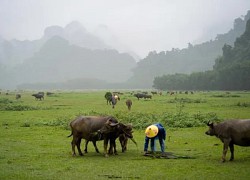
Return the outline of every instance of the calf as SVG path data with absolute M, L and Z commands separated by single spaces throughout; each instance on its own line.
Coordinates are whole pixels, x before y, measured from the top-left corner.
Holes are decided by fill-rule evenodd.
M 122 134 L 129 138 L 136 144 L 135 140 L 133 138 L 133 134 L 132 136 L 133 131 L 132 130 L 132 126 L 130 125 L 125 125 L 122 123 L 113 123 L 112 126 L 110 122 L 107 122 L 105 127 L 104 125 L 103 128 L 98 131 L 100 133 L 103 135 L 104 143 L 104 152 L 106 157 L 108 157 L 108 154 L 117 154 L 116 147 L 116 145 L 115 140 Z M 109 151 L 107 151 L 107 147 L 109 141 L 110 145 Z
M 211 136 L 215 136 L 221 140 L 224 144 L 223 149 L 222 162 L 226 162 L 225 161 L 226 154 L 229 146 L 231 153 L 230 161 L 234 160 L 234 145 L 245 146 L 250 146 L 250 119 L 246 119 L 248 120 L 230 120 L 222 122 L 217 124 L 213 123 L 208 123 L 207 125 L 209 126 L 209 130 L 205 132 L 206 134 Z
M 128 108 L 128 110 L 131 110 L 132 102 L 133 101 L 129 99 L 127 100 L 126 101 L 126 105 Z
M 122 152 L 125 152 L 127 150 L 127 146 L 128 138 L 125 134 L 120 134 L 119 136 L 119 140 L 122 148 Z

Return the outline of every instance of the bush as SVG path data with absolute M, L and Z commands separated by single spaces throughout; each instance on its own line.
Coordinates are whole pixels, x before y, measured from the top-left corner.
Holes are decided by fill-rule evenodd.
M 243 103 L 239 102 L 235 105 L 241 107 L 250 107 L 250 103 L 242 102 Z

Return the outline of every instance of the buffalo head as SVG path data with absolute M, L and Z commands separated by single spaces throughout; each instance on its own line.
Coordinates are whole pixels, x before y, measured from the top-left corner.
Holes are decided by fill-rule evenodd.
M 210 135 L 211 136 L 215 135 L 215 131 L 214 128 L 215 124 L 213 122 L 209 122 L 208 121 L 207 126 L 209 126 L 208 132 L 207 130 L 205 133 L 206 135 Z

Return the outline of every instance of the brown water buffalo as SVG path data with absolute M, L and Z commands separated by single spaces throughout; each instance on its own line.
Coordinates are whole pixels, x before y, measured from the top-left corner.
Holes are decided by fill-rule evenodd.
M 71 130 L 71 134 L 67 137 L 69 137 L 73 135 L 73 139 L 71 143 L 72 147 L 72 155 L 74 156 L 76 155 L 75 151 L 75 147 L 76 145 L 80 156 L 84 155 L 83 154 L 80 148 L 81 141 L 82 139 L 86 139 L 88 141 L 92 141 L 94 146 L 95 146 L 96 151 L 99 152 L 97 147 L 96 144 L 96 140 L 100 140 L 104 138 L 96 132 L 101 129 L 104 125 L 113 125 L 113 123 L 118 123 L 118 121 L 114 118 L 110 116 L 79 116 L 70 123 Z
M 132 102 L 133 101 L 129 99 L 127 100 L 126 101 L 126 105 L 128 108 L 128 110 L 131 110 Z
M 228 120 L 217 124 L 215 123 L 208 123 L 207 125 L 209 126 L 209 130 L 205 132 L 206 134 L 211 136 L 215 136 L 221 140 L 224 144 L 223 150 L 222 161 L 222 162 L 226 162 L 225 161 L 226 154 L 229 146 L 231 153 L 230 161 L 234 160 L 234 145 L 245 146 L 250 146 L 250 119 L 246 119 L 248 120 Z

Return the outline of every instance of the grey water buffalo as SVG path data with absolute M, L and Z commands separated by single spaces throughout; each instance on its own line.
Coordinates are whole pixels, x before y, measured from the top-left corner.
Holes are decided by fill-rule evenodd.
M 126 99 L 126 103 L 125 101 L 127 108 L 128 106 L 128 110 L 131 110 L 132 102 L 132 100 L 128 99 L 127 101 Z
M 205 132 L 206 134 L 211 136 L 215 136 L 220 139 L 223 143 L 224 144 L 223 149 L 222 162 L 225 162 L 226 154 L 229 146 L 231 153 L 230 161 L 234 160 L 234 145 L 245 146 L 250 146 L 250 119 L 246 119 L 248 120 L 228 120 L 217 124 L 215 123 L 208 123 L 207 125 L 209 126 L 209 130 Z
M 41 101 L 43 99 L 44 101 L 44 94 L 36 93 L 38 94 L 32 94 L 32 96 L 34 96 L 36 100 L 40 99 Z
M 106 157 L 108 157 L 108 154 L 117 154 L 116 145 L 115 141 L 119 136 L 123 134 L 125 137 L 129 138 L 136 144 L 135 140 L 133 138 L 133 134 L 132 136 L 133 130 L 132 132 L 132 127 L 129 123 L 129 125 L 126 125 L 120 122 L 118 123 L 113 123 L 107 122 L 103 128 L 98 131 L 98 132 L 102 134 L 104 138 L 104 152 Z M 110 146 L 109 151 L 107 151 L 108 141 L 110 144 Z M 123 144 L 121 144 L 123 149 L 124 149 Z
M 109 104 L 111 104 L 112 100 L 112 93 L 110 92 L 106 92 L 104 96 L 107 102 L 107 106 Z
M 80 147 L 81 141 L 83 139 L 85 139 L 87 144 L 88 141 L 92 141 L 94 146 L 95 146 L 96 151 L 99 152 L 97 146 L 96 147 L 96 142 L 97 140 L 101 140 L 104 138 L 99 134 L 98 130 L 102 129 L 104 125 L 108 125 L 105 123 L 110 122 L 107 124 L 111 125 L 114 123 L 118 123 L 118 121 L 114 118 L 110 116 L 79 116 L 70 123 L 71 130 L 71 134 L 67 137 L 69 137 L 73 135 L 73 139 L 71 143 L 72 147 L 72 155 L 74 156 L 76 155 L 75 150 L 75 146 L 77 146 L 78 152 L 80 156 L 83 156 L 83 154 Z M 85 146 L 86 149 L 86 145 Z
M 128 138 L 125 134 L 120 134 L 119 136 L 119 140 L 122 148 L 122 152 L 125 152 L 127 150 L 127 146 Z
M 104 96 L 107 101 L 107 105 L 110 104 L 111 105 L 112 103 L 112 108 L 114 108 L 118 100 L 120 101 L 120 97 L 118 95 L 114 94 L 113 94 L 110 92 L 106 92 L 105 95 L 106 96 Z
M 145 94 L 144 97 L 144 99 L 152 99 L 152 95 L 149 95 Z
M 146 94 L 141 93 L 137 93 L 133 95 L 136 97 L 137 97 L 138 101 L 140 98 L 144 98 Z

